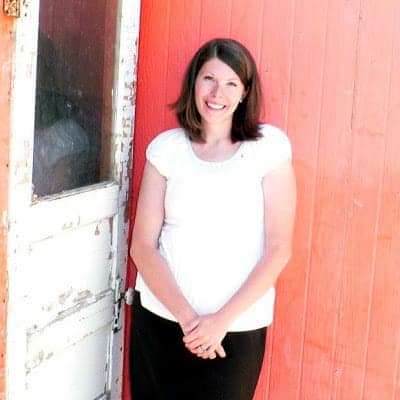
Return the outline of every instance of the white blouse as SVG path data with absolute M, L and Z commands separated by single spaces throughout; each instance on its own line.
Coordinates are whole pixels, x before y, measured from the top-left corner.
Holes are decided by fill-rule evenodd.
M 197 157 L 193 150 L 191 143 L 181 128 L 169 130 L 160 134 L 149 144 L 146 154 L 147 159 L 167 180 L 165 199 L 165 216 L 159 239 L 159 251 L 174 275 L 178 285 L 189 302 L 200 315 L 214 312 L 221 308 L 242 285 L 264 252 L 264 202 L 262 186 L 262 178 L 285 161 L 291 159 L 291 147 L 288 138 L 282 131 L 270 125 L 261 125 L 260 129 L 263 135 L 258 141 L 243 141 L 237 151 L 227 160 L 221 162 L 205 161 Z M 251 330 L 266 326 L 272 322 L 275 292 L 272 286 L 261 298 L 252 305 L 231 324 L 229 331 Z M 177 321 L 163 304 L 154 296 L 139 274 L 136 287 L 140 292 L 143 306 L 154 313 L 169 320 Z

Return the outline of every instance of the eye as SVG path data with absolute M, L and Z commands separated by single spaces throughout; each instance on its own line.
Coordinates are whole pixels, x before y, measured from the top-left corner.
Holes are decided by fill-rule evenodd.
M 213 80 L 213 77 L 209 75 L 206 75 L 202 78 L 205 80 Z
M 233 87 L 237 87 L 239 85 L 235 82 L 231 81 L 232 82 L 228 82 L 228 85 Z

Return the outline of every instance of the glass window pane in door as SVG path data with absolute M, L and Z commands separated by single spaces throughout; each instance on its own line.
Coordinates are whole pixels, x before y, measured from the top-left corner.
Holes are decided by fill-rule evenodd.
M 33 169 L 33 194 L 39 197 L 85 186 L 112 179 L 111 172 L 112 94 L 114 74 L 114 53 L 116 37 L 117 0 L 74 0 L 66 1 L 40 0 L 40 11 L 35 117 L 34 152 Z

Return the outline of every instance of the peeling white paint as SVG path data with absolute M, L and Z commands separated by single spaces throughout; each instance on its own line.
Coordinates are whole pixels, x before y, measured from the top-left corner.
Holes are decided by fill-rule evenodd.
M 7 352 L 7 400 L 49 399 L 70 400 L 120 399 L 122 388 L 123 329 L 113 334 L 111 329 L 114 321 L 114 281 L 126 275 L 128 226 L 126 209 L 129 196 L 136 79 L 137 42 L 139 31 L 140 0 L 120 0 L 115 87 L 113 91 L 113 180 L 61 194 L 39 199 L 32 196 L 32 170 L 36 57 L 39 1 L 25 0 L 21 19 L 17 20 L 12 105 L 12 127 L 10 167 L 9 211 L 2 215 L 4 225 L 8 230 L 8 266 L 9 286 Z

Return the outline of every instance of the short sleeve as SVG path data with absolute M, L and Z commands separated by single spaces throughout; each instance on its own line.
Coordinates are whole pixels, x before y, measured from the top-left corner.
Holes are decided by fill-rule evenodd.
M 259 141 L 259 147 L 258 158 L 260 171 L 263 177 L 264 176 L 292 158 L 292 152 L 290 140 L 284 132 L 274 126 L 268 125 L 262 125 L 260 128 L 263 136 Z
M 170 176 L 171 172 L 174 162 L 174 145 L 176 141 L 176 138 L 179 132 L 176 130 L 171 130 L 162 133 L 157 136 L 151 141 L 147 147 L 146 152 L 146 158 L 158 171 L 161 175 L 168 179 Z

